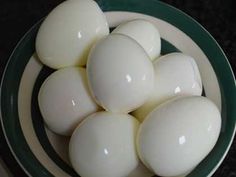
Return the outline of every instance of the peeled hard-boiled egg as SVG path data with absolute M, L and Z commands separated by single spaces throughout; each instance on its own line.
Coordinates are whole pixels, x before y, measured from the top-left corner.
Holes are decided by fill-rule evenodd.
M 63 135 L 71 135 L 76 126 L 88 115 L 95 112 L 99 110 L 99 107 L 94 101 L 90 95 L 88 88 L 87 81 L 86 71 L 84 68 L 76 67 L 66 67 L 68 68 L 61 69 L 53 73 L 45 80 L 40 89 L 38 97 L 39 106 L 40 110 L 45 122 L 49 129 L 56 133 Z
M 184 174 L 190 171 L 200 163 L 212 149 L 216 143 L 220 132 L 221 124 L 221 115 L 215 104 L 205 97 L 197 96 L 191 96 L 187 97 L 181 97 L 164 103 L 152 111 L 140 126 L 137 137 L 137 144 L 139 156 L 146 166 L 160 176 L 176 176 Z
M 138 129 L 139 123 L 135 118 L 127 114 L 121 114 L 105 112 L 99 112 L 91 115 L 82 122 L 75 130 L 72 135 L 69 145 L 69 155 L 72 165 L 78 174 L 84 177 L 93 177 L 97 176 L 102 177 L 125 177 L 138 166 L 139 162 L 136 152 L 136 148 L 135 144 L 136 134 Z
M 127 35 L 137 41 L 145 50 L 149 56 L 151 60 L 153 60 L 157 58 L 160 54 L 161 48 L 161 41 L 159 32 L 157 28 L 150 22 L 146 20 L 141 19 L 137 19 L 135 20 L 129 21 L 125 23 L 123 23 L 116 28 L 114 30 L 112 33 L 121 34 Z
M 67 0 L 59 5 L 54 9 L 50 13 L 43 22 L 38 32 L 36 40 L 36 50 L 39 57 L 42 62 L 46 65 L 52 68 L 57 69 L 69 66 L 82 66 L 86 64 L 87 56 L 90 49 L 93 43 L 99 39 L 109 34 L 109 28 L 105 16 L 95 1 L 91 0 Z
M 131 111 L 140 106 L 148 99 L 153 88 L 154 80 L 154 73 L 153 66 L 148 56 L 144 50 L 136 41 L 129 37 L 124 35 L 118 34 L 112 34 L 101 40 L 91 49 L 88 60 L 87 65 L 87 71 L 89 83 L 90 88 L 93 95 L 97 102 L 107 110 L 113 112 L 117 112 L 126 113 Z
M 153 63 L 154 65 L 155 79 L 154 84 L 154 88 L 150 98 L 146 103 L 133 112 L 133 115 L 141 121 L 143 121 L 147 114 L 151 111 L 158 105 L 163 102 L 169 99 L 177 96 L 190 95 L 196 95 L 200 96 L 202 92 L 202 84 L 199 70 L 195 60 L 191 57 L 182 53 L 173 53 L 162 56 Z

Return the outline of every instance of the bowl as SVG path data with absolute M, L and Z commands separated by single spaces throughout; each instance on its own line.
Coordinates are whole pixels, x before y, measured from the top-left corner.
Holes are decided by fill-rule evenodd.
M 164 54 L 176 51 L 180 51 L 194 57 L 201 73 L 204 90 L 204 95 L 210 99 L 217 105 L 221 112 L 222 116 L 222 126 L 219 138 L 214 148 L 210 153 L 187 177 L 202 177 L 211 176 L 219 166 L 228 152 L 235 133 L 236 111 L 236 94 L 235 79 L 227 58 L 222 50 L 212 36 L 198 23 L 190 17 L 177 9 L 159 1 L 150 0 L 146 1 L 140 0 L 98 0 L 97 2 L 105 13 L 111 30 L 123 21 L 139 18 L 147 19 L 158 27 L 162 40 L 162 46 L 161 53 Z M 48 130 L 44 125 L 39 109 L 37 101 L 37 94 L 42 83 L 45 79 L 53 70 L 42 65 L 39 61 L 35 52 L 35 38 L 42 19 L 30 29 L 23 37 L 14 50 L 10 57 L 3 76 L 1 86 L 1 119 L 2 131 L 6 141 L 5 150 L 10 149 L 11 154 L 8 159 L 9 163 L 18 164 L 25 175 L 37 177 L 61 176 L 80 176 L 71 168 L 68 158 L 68 145 L 69 139 L 55 134 Z

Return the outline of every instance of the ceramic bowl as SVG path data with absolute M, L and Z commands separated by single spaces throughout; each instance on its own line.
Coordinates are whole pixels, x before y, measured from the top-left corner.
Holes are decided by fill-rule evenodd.
M 116 26 L 125 21 L 138 18 L 146 19 L 150 21 L 158 27 L 162 40 L 162 46 L 161 53 L 164 54 L 176 51 L 180 51 L 189 55 L 195 58 L 199 68 L 202 79 L 205 95 L 215 103 L 221 111 L 222 117 L 222 126 L 219 138 L 216 145 L 209 155 L 187 176 L 192 177 L 200 177 L 211 176 L 220 165 L 229 149 L 232 142 L 235 131 L 236 109 L 236 97 L 235 78 L 225 55 L 217 43 L 209 33 L 198 23 L 190 17 L 179 10 L 159 1 L 149 0 L 145 1 L 141 0 L 97 0 L 98 3 L 104 12 L 111 28 Z M 41 20 L 31 28 L 20 41 L 13 52 L 6 67 L 1 86 L 1 119 L 3 134 L 6 140 L 7 144 L 5 148 L 9 148 L 11 153 L 14 158 L 4 158 L 13 161 L 12 164 L 18 164 L 26 175 L 35 177 L 68 176 L 78 176 L 69 164 L 68 155 L 68 138 L 58 136 L 51 132 L 45 127 L 38 107 L 37 96 L 40 86 L 47 76 L 53 71 L 40 63 L 35 54 L 35 38 L 39 27 L 41 23 Z

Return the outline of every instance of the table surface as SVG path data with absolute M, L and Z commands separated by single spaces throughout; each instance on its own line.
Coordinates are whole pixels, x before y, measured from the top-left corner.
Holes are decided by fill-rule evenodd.
M 213 1 L 207 0 L 185 0 L 162 0 L 165 2 L 175 7 L 180 9 L 191 16 L 206 28 L 218 42 L 226 54 L 235 74 L 236 72 L 236 18 L 236 13 L 235 9 L 236 5 L 236 1 L 232 0 L 217 0 Z M 8 58 L 15 45 L 29 28 L 40 19 L 50 12 L 50 10 L 64 0 L 23 0 L 19 1 L 15 0 L 1 0 L 0 4 L 0 77 L 1 77 Z M 213 176 L 216 177 L 236 177 L 236 139 L 234 139 L 233 143 L 225 159 Z M 4 166 L 0 166 L 0 176 L 7 176 L 8 172 L 3 171 L 7 166 L 2 162 L 8 160 L 3 158 L 0 162 Z M 14 164 L 6 164 L 11 168 L 17 170 L 21 169 L 18 165 L 13 163 Z M 11 152 L 4 150 L 1 142 L 0 147 L 0 155 Z M 24 174 L 19 172 L 18 176 L 23 176 Z M 4 140 L 2 136 L 0 140 Z

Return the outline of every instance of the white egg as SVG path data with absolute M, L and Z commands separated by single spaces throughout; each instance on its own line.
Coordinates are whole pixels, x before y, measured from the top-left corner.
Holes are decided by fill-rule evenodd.
M 38 97 L 39 106 L 40 110 L 45 122 L 49 129 L 59 134 L 64 135 L 71 135 L 76 126 L 88 115 L 95 112 L 99 110 L 99 107 L 94 101 L 90 95 L 87 83 L 86 69 L 78 67 L 66 67 L 68 68 L 61 69 L 53 73 L 45 80 L 40 89 Z
M 140 126 L 137 137 L 137 143 L 139 156 L 146 166 L 160 176 L 178 176 L 187 173 L 199 164 L 207 155 L 215 145 L 219 135 L 221 126 L 221 115 L 215 104 L 205 97 L 197 96 L 191 96 L 187 97 L 181 97 L 177 99 L 174 99 L 163 104 L 156 108 L 151 112 Z
M 87 56 L 90 49 L 93 43 L 99 39 L 109 34 L 109 28 L 105 16 L 95 1 L 91 0 L 67 0 L 59 5 L 54 9 L 48 15 L 43 22 L 38 32 L 36 40 L 36 50 L 39 57 L 42 62 L 46 65 L 52 68 L 56 69 L 69 66 L 82 66 L 86 64 Z
M 87 118 L 77 127 L 72 135 L 69 145 L 69 154 L 72 165 L 78 174 L 84 177 L 93 177 L 97 176 L 102 177 L 125 177 L 138 166 L 139 162 L 136 151 L 135 141 L 139 123 L 135 118 L 127 114 L 121 114 L 105 112 L 99 112 L 92 115 Z
M 200 96 L 202 92 L 202 83 L 199 70 L 195 60 L 191 57 L 182 53 L 173 53 L 162 56 L 153 63 L 154 65 L 155 79 L 154 84 L 154 88 L 150 98 L 146 103 L 139 108 L 133 112 L 133 115 L 139 119 L 142 122 L 148 113 L 153 110 L 156 106 L 165 101 L 172 98 L 177 96 L 190 95 L 196 95 Z
M 123 23 L 116 28 L 114 30 L 112 33 L 115 33 L 127 35 L 137 41 L 145 50 L 149 56 L 152 61 L 160 55 L 161 47 L 161 41 L 159 32 L 157 28 L 150 22 L 146 20 L 141 19 L 137 19 L 135 20 L 129 21 L 125 23 Z
M 134 40 L 127 36 L 119 34 L 112 34 L 107 37 L 101 40 L 92 48 L 88 58 L 87 69 L 89 84 L 91 90 L 93 95 L 97 102 L 107 110 L 113 112 L 119 112 L 126 113 L 131 111 L 143 104 L 148 98 L 153 88 L 154 80 L 154 73 L 153 66 L 148 56 L 142 47 Z

